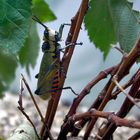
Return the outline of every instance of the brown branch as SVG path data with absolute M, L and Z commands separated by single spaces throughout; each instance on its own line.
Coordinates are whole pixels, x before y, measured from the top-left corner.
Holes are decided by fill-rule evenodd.
M 112 99 L 116 99 L 118 95 L 118 93 L 119 95 L 121 91 L 118 87 L 111 95 L 111 96 Z M 121 86 L 123 89 L 126 89 L 132 85 L 133 81 L 131 78 L 128 82 Z
M 111 76 L 107 83 L 103 89 L 99 94 L 95 101 L 93 103 L 88 110 L 89 112 L 92 108 L 97 109 L 98 109 L 104 98 L 108 89 L 108 86 L 109 88 L 111 81 L 112 83 L 112 78 L 114 74 L 115 74 L 118 69 L 120 65 L 119 63 L 118 65 L 114 66 L 114 68 L 110 74 L 111 74 Z M 81 129 L 82 131 L 82 129 L 89 120 L 90 119 L 83 119 L 79 121 L 75 126 L 72 133 L 72 136 L 77 136 L 80 131 Z M 94 119 L 92 119 L 93 124 L 94 123 Z M 96 117 L 95 120 L 96 122 Z
M 33 127 L 39 139 L 39 136 L 37 132 L 36 128 L 34 124 L 30 118 L 24 110 L 23 106 L 22 95 L 24 90 L 22 80 L 20 82 L 20 89 L 19 94 L 19 98 L 18 102 L 19 106 L 17 107 L 22 113 L 30 123 Z
M 107 69 L 99 73 L 96 77 L 97 78 L 95 78 L 90 82 L 88 84 L 82 91 L 77 98 L 75 98 L 71 107 L 67 115 L 66 116 L 65 121 L 64 119 L 64 124 L 62 126 L 61 133 L 65 133 L 66 134 L 70 131 L 71 131 L 72 126 L 73 128 L 72 124 L 70 128 L 68 123 L 68 126 L 67 123 L 67 119 L 71 116 L 76 113 L 77 108 L 82 99 L 88 94 L 92 87 L 96 84 L 101 80 L 107 77 L 107 75 L 111 73 L 117 66 L 113 66 L 113 67 Z
M 67 44 L 67 43 L 71 43 L 74 44 L 77 40 L 81 26 L 82 22 L 88 7 L 88 1 L 90 0 L 83 0 L 79 9 L 77 13 L 73 19 L 72 19 L 70 31 L 69 31 L 67 40 L 66 41 L 66 46 Z M 49 108 L 47 109 L 51 111 L 46 111 L 49 113 L 47 113 L 45 118 L 48 118 L 47 124 L 50 129 L 55 115 L 56 111 L 58 105 L 62 90 L 59 90 L 56 94 L 53 101 L 52 99 L 50 102 L 51 106 L 52 105 L 51 109 Z M 62 59 L 62 67 L 64 68 L 65 74 L 66 75 L 68 70 L 69 64 L 75 47 L 74 45 L 66 49 L 64 55 Z M 64 74 L 61 74 L 60 78 L 59 89 L 62 89 L 65 81 L 65 77 Z M 48 137 L 46 136 L 44 139 L 45 139 Z
M 82 90 L 78 97 L 75 98 L 71 107 L 67 115 L 67 119 L 70 115 L 71 116 L 76 113 L 76 110 L 82 99 L 88 94 L 89 94 L 89 93 L 91 89 L 92 88 L 94 88 L 92 87 L 98 83 L 98 82 L 107 77 L 107 75 L 111 74 L 111 72 L 117 67 L 115 66 L 112 67 L 100 72 L 93 80 L 88 83 L 86 87 Z
M 138 72 L 137 75 L 136 75 L 133 83 L 128 94 L 134 98 L 138 98 L 140 97 L 140 93 L 139 89 L 140 85 L 140 72 Z M 122 118 L 126 116 L 129 111 L 130 111 L 134 104 L 127 98 L 126 98 L 120 109 L 116 115 Z M 103 138 L 104 140 L 108 139 L 111 134 L 115 131 L 117 127 L 116 125 L 112 123 L 108 123 L 102 130 L 99 131 L 102 132 Z
M 40 133 L 40 135 L 42 139 L 42 140 L 46 138 L 48 134 L 47 133 L 46 124 L 49 129 L 48 125 L 49 115 L 47 114 L 50 114 L 54 100 L 51 98 L 50 98 L 48 102 L 48 104 L 45 116 L 44 123 L 42 126 Z
M 90 108 L 89 110 L 93 108 L 98 109 L 98 107 L 102 101 L 102 99 L 104 99 L 105 94 L 107 89 L 108 89 L 109 84 L 110 86 L 110 81 L 112 80 L 109 80 L 109 81 L 105 87 L 101 92 L 99 96 L 97 98 L 93 104 Z M 80 131 L 84 126 L 89 119 L 90 118 L 85 118 L 81 120 L 77 123 L 76 123 L 73 131 L 72 136 L 77 136 Z M 135 75 L 133 76 L 132 77 L 129 81 L 130 82 L 126 82 L 128 83 L 123 86 L 128 85 L 131 83 L 132 84 L 134 80 L 137 76 L 137 72 L 138 73 L 140 69 L 139 68 Z M 117 69 L 118 68 L 114 69 L 114 72 L 111 72 L 115 74 L 115 72 Z M 116 92 L 113 93 L 117 93 L 118 90 L 120 93 L 119 89 L 117 90 L 116 91 Z M 140 95 L 139 93 L 135 94 L 138 95 Z M 140 97 L 138 96 L 138 97 L 136 96 L 138 98 Z M 94 120 L 93 118 L 92 120 Z M 95 119 L 96 121 L 96 118 Z M 93 122 L 94 124 L 94 121 Z
M 112 79 L 112 80 L 116 85 L 122 92 L 122 94 L 123 92 L 125 96 L 135 105 L 140 109 L 140 105 L 136 103 L 138 102 L 135 102 L 135 99 L 128 94 L 127 93 L 118 82 L 115 77 L 115 75 Z
M 21 74 L 22 78 L 23 81 L 26 87 L 29 92 L 31 98 L 34 104 L 36 109 L 40 116 L 42 121 L 44 122 L 44 119 L 42 114 L 36 102 L 31 90 L 26 80 L 23 75 L 24 74 Z
M 137 71 L 131 78 L 128 82 L 123 85 L 122 86 L 123 89 L 125 89 L 132 85 L 133 82 L 137 74 L 140 70 L 140 67 Z M 118 94 L 122 91 L 118 88 L 117 87 L 116 91 L 113 92 L 111 96 L 112 96 L 113 99 L 116 99 Z
M 68 42 L 72 43 L 76 43 L 78 36 L 83 20 L 88 8 L 88 4 L 89 0 L 82 0 L 82 2 L 78 11 L 76 15 L 72 20 L 72 22 L 73 28 L 71 25 L 71 27 L 68 38 L 67 37 L 66 43 Z M 71 58 L 74 50 L 75 46 L 68 48 L 65 52 L 64 56 L 62 60 L 62 64 L 64 68 L 65 72 L 67 72 Z M 66 133 L 63 133 L 61 129 L 60 136 L 59 134 L 58 139 L 62 139 L 63 136 L 63 138 L 66 137 Z M 62 74 L 62 78 L 61 83 L 59 88 L 62 88 L 64 84 L 65 79 L 63 75 Z
M 116 75 L 116 78 L 118 82 L 129 73 L 129 71 L 132 66 L 136 61 L 139 58 L 140 54 L 140 38 L 136 43 L 132 49 L 129 53 L 130 54 L 124 55 L 124 56 L 121 63 L 119 68 L 115 75 Z M 99 108 L 97 109 L 100 111 L 102 111 L 106 105 L 109 101 L 111 97 L 112 92 L 115 87 L 116 86 L 114 82 L 112 81 L 107 91 L 103 101 L 102 102 Z M 95 123 L 97 119 L 98 118 L 94 118 L 94 121 L 89 122 L 89 124 L 87 126 L 86 131 L 84 137 L 85 140 L 87 140 L 90 134 Z
M 93 103 L 88 110 L 89 111 L 94 108 L 94 109 L 98 109 L 98 108 L 102 102 L 102 101 L 104 98 L 107 90 L 111 82 L 111 78 L 112 79 L 111 77 L 108 82 L 103 89 L 99 94 L 95 101 Z M 80 121 L 76 123 L 72 132 L 72 136 L 78 136 L 78 134 L 89 120 L 92 120 L 89 118 L 85 118 L 81 120 L 78 120 Z
M 125 76 L 129 73 L 129 71 L 132 66 L 136 61 L 139 57 L 140 53 L 140 38 L 136 43 L 134 47 L 132 49 L 129 54 L 124 57 L 120 66 L 117 72 L 116 71 L 116 76 L 115 76 L 118 82 Z M 108 90 L 105 98 L 102 104 L 99 109 L 100 110 L 102 110 L 105 106 L 107 103 L 109 99 L 113 89 L 114 89 L 115 85 L 114 82 L 112 82 Z
M 50 139 L 51 140 L 53 140 L 52 134 L 51 133 L 48 128 L 48 127 L 45 123 L 45 119 L 44 119 L 42 114 L 37 104 L 37 102 L 36 102 L 31 90 L 24 76 L 23 77 L 23 73 L 22 75 L 21 73 L 22 79 L 27 89 L 34 104 L 36 109 L 39 114 L 41 118 L 41 122 L 42 121 L 44 126 L 45 126 L 47 132 Z
M 114 114 L 115 113 L 109 112 L 105 112 L 99 111 L 95 109 L 93 109 L 87 112 L 71 116 L 70 118 L 69 116 L 68 122 L 76 123 L 76 121 L 81 120 L 83 118 L 92 118 L 93 116 L 98 117 L 104 118 L 111 122 L 115 123 L 117 127 L 118 126 L 124 126 L 134 128 L 140 129 L 140 122 L 138 121 L 133 120 L 123 119 Z

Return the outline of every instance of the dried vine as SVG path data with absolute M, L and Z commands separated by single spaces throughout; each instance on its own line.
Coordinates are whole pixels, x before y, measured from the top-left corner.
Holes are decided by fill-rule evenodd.
M 104 127 L 99 128 L 98 132 L 95 138 L 97 140 L 101 139 L 104 140 L 110 139 L 117 127 L 121 126 L 125 126 L 140 129 L 140 122 L 136 120 L 127 120 L 125 117 L 134 105 L 140 108 L 138 102 L 140 98 L 140 69 L 138 69 L 136 73 L 125 83 L 121 87 L 120 81 L 127 75 L 128 75 L 131 68 L 134 64 L 140 57 L 140 39 L 138 39 L 136 43 L 132 49 L 128 54 L 124 53 L 120 63 L 105 70 L 100 72 L 97 76 L 92 79 L 81 91 L 79 95 L 74 99 L 72 104 L 66 116 L 62 125 L 61 124 L 61 129 L 59 135 L 57 139 L 60 140 L 66 140 L 68 133 L 71 133 L 71 136 L 78 136 L 80 131 L 82 130 L 85 125 L 86 125 L 85 133 L 84 134 L 83 139 L 86 140 L 88 139 L 99 117 L 106 118 L 108 122 Z M 71 20 L 71 26 L 65 44 L 67 45 L 69 42 L 72 46 L 66 48 L 63 57 L 61 61 L 61 65 L 62 65 L 66 75 L 68 70 L 71 59 L 74 52 L 75 46 L 80 30 L 83 20 L 88 9 L 89 0 L 82 0 L 80 7 L 75 16 Z M 51 128 L 57 109 L 62 90 L 58 90 L 54 97 L 51 97 L 48 104 L 45 117 L 43 117 L 38 107 L 36 107 L 41 117 L 43 124 L 40 133 L 41 140 L 45 140 L 48 138 L 53 139 L 53 136 L 51 134 Z M 91 89 L 99 82 L 110 74 L 110 78 L 96 99 L 85 113 L 77 114 L 77 109 L 79 105 L 86 95 L 89 94 Z M 123 103 L 120 107 L 120 109 L 117 113 L 107 112 L 103 112 L 103 110 L 110 100 L 116 100 L 118 95 L 124 93 L 126 97 Z M 60 78 L 59 89 L 63 88 L 65 80 L 65 76 L 61 72 Z M 128 139 L 132 140 L 140 136 L 139 132 Z M 31 91 L 23 76 L 23 79 L 30 94 Z M 22 102 L 20 100 L 20 109 L 22 110 Z M 128 93 L 124 90 L 130 87 Z M 32 99 L 34 103 L 34 99 L 31 94 Z M 25 113 L 22 111 L 23 114 Z

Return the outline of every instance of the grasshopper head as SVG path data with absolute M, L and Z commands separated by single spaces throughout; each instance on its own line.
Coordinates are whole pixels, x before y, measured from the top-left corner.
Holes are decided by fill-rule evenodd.
M 59 37 L 59 33 L 56 31 L 50 28 L 45 25 L 35 16 L 33 16 L 33 20 L 34 20 L 40 24 L 45 28 L 43 40 L 46 41 L 51 41 L 56 43 L 62 39 Z
M 46 29 L 45 27 L 44 36 L 44 41 L 47 40 L 47 41 L 51 41 L 56 43 L 61 40 L 59 37 L 59 33 L 56 31 L 52 29 L 47 27 Z

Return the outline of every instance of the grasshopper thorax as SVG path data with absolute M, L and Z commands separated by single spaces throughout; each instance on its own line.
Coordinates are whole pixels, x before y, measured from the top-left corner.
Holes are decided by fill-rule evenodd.
M 50 49 L 50 44 L 47 40 L 46 42 L 43 42 L 42 47 L 42 52 L 49 51 Z

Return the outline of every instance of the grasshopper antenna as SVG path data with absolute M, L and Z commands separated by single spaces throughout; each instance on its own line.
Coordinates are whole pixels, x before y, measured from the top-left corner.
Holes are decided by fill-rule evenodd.
M 40 24 L 46 29 L 48 27 L 46 26 L 41 22 L 37 16 L 33 15 L 32 18 L 32 19 Z

